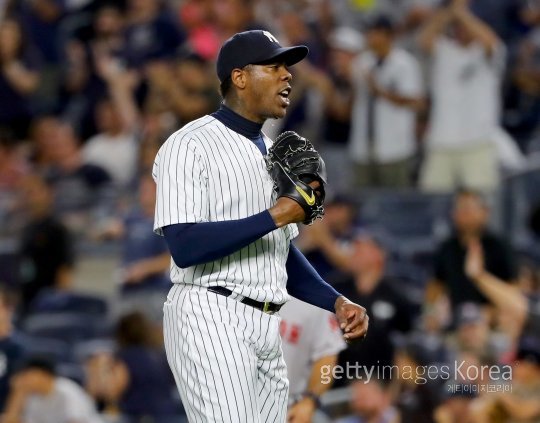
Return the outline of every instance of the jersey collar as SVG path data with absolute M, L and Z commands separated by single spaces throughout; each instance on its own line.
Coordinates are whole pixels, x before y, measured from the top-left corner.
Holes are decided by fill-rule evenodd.
M 261 134 L 261 130 L 263 125 L 249 120 L 241 116 L 223 104 L 221 104 L 221 107 L 215 112 L 210 115 L 218 120 L 230 129 L 242 135 L 251 140 L 258 138 Z

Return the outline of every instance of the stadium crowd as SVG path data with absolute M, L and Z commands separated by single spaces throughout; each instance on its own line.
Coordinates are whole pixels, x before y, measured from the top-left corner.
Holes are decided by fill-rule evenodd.
M 183 409 L 165 358 L 161 330 L 162 305 L 169 287 L 169 255 L 164 240 L 152 232 L 155 192 L 151 169 L 157 150 L 170 134 L 183 125 L 220 107 L 220 95 L 214 64 L 221 43 L 239 30 L 268 29 L 285 45 L 304 44 L 311 50 L 307 61 L 290 68 L 294 78 L 290 107 L 284 120 L 267 122 L 265 132 L 272 137 L 284 130 L 294 130 L 310 139 L 326 160 L 329 176 L 329 196 L 324 220 L 303 228 L 296 243 L 326 280 L 369 312 L 371 329 L 364 342 L 348 345 L 337 355 L 333 388 L 311 405 L 320 409 L 315 420 L 363 423 L 395 422 L 478 423 L 540 423 L 540 183 L 540 0 L 6 0 L 0 8 L 0 423 L 183 422 Z M 79 263 L 90 257 L 117 259 L 116 270 L 105 277 L 106 295 L 78 285 Z

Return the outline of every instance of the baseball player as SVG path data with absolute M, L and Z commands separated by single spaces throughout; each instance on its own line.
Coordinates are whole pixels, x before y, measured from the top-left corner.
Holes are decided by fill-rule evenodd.
M 288 413 L 288 422 L 293 423 L 302 423 L 311 422 L 319 405 L 319 397 L 332 386 L 332 379 L 333 369 L 337 361 L 337 354 L 347 346 L 342 338 L 338 323 L 334 315 L 327 311 L 298 300 L 293 296 L 280 311 L 281 320 L 280 331 L 282 342 L 283 354 L 288 370 L 290 407 Z
M 224 43 L 218 55 L 217 69 L 223 101 L 219 111 L 191 122 L 170 136 L 158 152 L 154 163 L 153 176 L 157 184 L 157 195 L 154 231 L 165 236 L 172 256 L 171 277 L 173 284 L 164 306 L 164 333 L 167 356 L 189 419 L 193 422 L 284 422 L 286 418 L 288 383 L 279 332 L 280 316 L 276 314 L 291 295 L 309 303 L 334 312 L 348 341 L 363 337 L 367 333 L 368 320 L 364 308 L 347 300 L 322 280 L 299 251 L 289 243 L 298 233 L 295 223 L 308 221 L 314 214 L 308 213 L 321 197 L 322 176 L 310 184 L 296 182 L 286 195 L 278 195 L 264 159 L 273 144 L 260 130 L 266 118 L 284 118 L 289 101 L 291 76 L 288 67 L 303 59 L 309 51 L 305 46 L 283 48 L 271 33 L 259 30 L 238 33 Z

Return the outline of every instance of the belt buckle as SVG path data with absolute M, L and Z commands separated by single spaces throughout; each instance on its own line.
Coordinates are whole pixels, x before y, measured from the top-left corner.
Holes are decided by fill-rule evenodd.
M 271 302 L 264 302 L 262 311 L 265 313 L 270 314 L 274 314 L 274 311 L 269 310 Z

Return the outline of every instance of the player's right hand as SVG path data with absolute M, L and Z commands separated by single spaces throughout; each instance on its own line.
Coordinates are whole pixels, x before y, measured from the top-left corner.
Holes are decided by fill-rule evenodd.
M 369 318 L 364 307 L 352 302 L 342 295 L 336 301 L 335 307 L 336 311 L 336 316 L 340 325 L 340 327 L 344 333 L 344 338 L 347 343 L 365 337 L 367 334 L 369 323 Z
M 277 227 L 281 227 L 291 223 L 299 223 L 304 222 L 306 215 L 305 211 L 301 205 L 296 201 L 288 197 L 279 197 L 273 207 L 269 209 L 269 211 Z M 315 189 L 319 187 L 320 183 L 317 181 L 313 181 L 307 185 Z
M 269 211 L 277 227 L 281 227 L 291 223 L 298 223 L 302 222 L 305 218 L 305 212 L 301 206 L 295 201 L 287 197 L 279 197 L 276 203 Z

